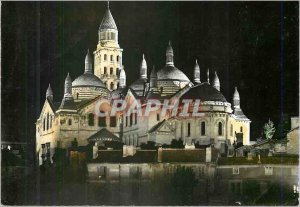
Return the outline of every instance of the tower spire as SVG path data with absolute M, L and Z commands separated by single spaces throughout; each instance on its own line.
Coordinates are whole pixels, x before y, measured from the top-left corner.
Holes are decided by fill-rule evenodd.
M 143 53 L 142 60 L 140 66 L 140 78 L 145 79 L 147 79 L 147 62 L 146 62 L 144 54 Z
M 85 73 L 92 73 L 92 60 L 91 56 L 89 52 L 89 50 L 88 48 L 87 53 L 85 59 Z
M 219 92 L 220 90 L 220 81 L 217 74 L 217 71 L 215 71 L 215 74 L 213 82 L 213 87 L 217 89 Z
M 121 88 L 125 88 L 126 86 L 126 74 L 124 68 L 122 68 L 120 72 L 120 82 L 119 87 Z
M 64 93 L 64 98 L 69 98 L 71 96 L 72 98 L 72 81 L 70 76 L 68 72 L 66 79 L 65 78 Z
M 170 40 L 166 51 L 166 65 L 169 66 L 174 66 L 173 55 L 174 57 L 173 49 L 171 45 L 171 41 Z
M 233 96 L 233 102 L 232 100 L 233 104 L 234 109 L 240 108 L 240 97 L 239 93 L 237 89 L 237 87 L 235 87 L 235 90 Z
M 109 1 L 107 1 L 107 9 L 109 9 Z
M 194 83 L 197 84 L 201 83 L 200 78 L 200 68 L 198 64 L 197 60 L 196 58 L 196 62 L 194 68 Z
M 156 88 L 157 86 L 157 73 L 155 69 L 155 67 L 154 65 L 150 75 L 150 88 Z
M 46 98 L 51 100 L 52 102 L 53 100 L 53 93 L 52 89 L 50 85 L 50 82 L 49 85 L 47 89 L 46 96 Z

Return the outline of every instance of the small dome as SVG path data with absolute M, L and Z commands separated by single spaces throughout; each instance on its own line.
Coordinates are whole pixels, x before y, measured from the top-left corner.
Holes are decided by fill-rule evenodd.
M 199 99 L 202 101 L 214 101 L 223 102 L 227 102 L 225 98 L 222 93 L 212 86 L 206 82 L 193 87 L 184 94 L 181 98 L 184 99 Z
M 79 87 L 84 86 L 99 87 L 106 88 L 106 86 L 104 84 L 98 77 L 91 73 L 85 73 L 83 74 L 77 78 L 72 82 L 72 87 Z
M 189 78 L 180 70 L 177 68 L 173 66 L 168 66 L 168 65 L 166 66 L 157 72 L 158 81 L 159 80 L 171 80 L 169 81 L 177 80 L 186 82 L 190 82 Z

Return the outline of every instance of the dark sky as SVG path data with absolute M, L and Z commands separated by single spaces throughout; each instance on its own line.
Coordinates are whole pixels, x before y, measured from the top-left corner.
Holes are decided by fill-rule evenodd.
M 245 114 L 252 120 L 251 127 L 251 139 L 259 136 L 263 125 L 269 118 L 279 125 L 281 110 L 286 116 L 298 115 L 299 94 L 298 63 L 298 2 L 284 2 L 281 7 L 281 2 L 144 2 L 111 2 L 110 7 L 119 30 L 119 44 L 124 49 L 123 56 L 123 62 L 127 76 L 127 85 L 137 78 L 142 54 L 144 52 L 149 67 L 163 68 L 165 61 L 165 51 L 168 41 L 171 39 L 175 55 L 175 65 L 187 74 L 191 78 L 196 57 L 201 67 L 201 80 L 206 81 L 205 71 L 208 67 L 212 71 L 217 70 L 221 83 L 221 91 L 230 103 L 235 86 L 238 86 L 241 98 L 241 106 Z M 35 140 L 35 122 L 43 105 L 47 86 L 51 83 L 54 93 L 54 99 L 60 101 L 63 94 L 63 82 L 68 71 L 73 79 L 84 72 L 84 60 L 87 49 L 95 50 L 98 38 L 97 31 L 106 8 L 106 2 L 2 2 L 1 22 L 2 52 L 1 70 L 2 80 L 1 100 L 2 108 L 2 139 L 26 141 Z M 281 61 L 284 65 L 280 70 Z

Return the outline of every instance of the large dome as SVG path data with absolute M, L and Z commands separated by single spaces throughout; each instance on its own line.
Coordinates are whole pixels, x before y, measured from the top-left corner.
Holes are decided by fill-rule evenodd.
M 184 99 L 199 99 L 202 101 L 214 101 L 223 102 L 227 102 L 225 98 L 222 93 L 212 86 L 206 82 L 204 83 L 203 83 L 193 87 L 184 94 L 181 98 Z
M 85 73 L 83 74 L 77 78 L 72 82 L 72 87 L 83 87 L 87 86 L 92 87 L 99 87 L 106 88 L 106 86 L 104 84 L 98 77 L 91 73 Z
M 158 80 L 171 80 L 169 81 L 177 80 L 186 82 L 190 82 L 189 78 L 180 70 L 177 68 L 176 67 L 167 65 L 168 66 L 166 66 L 158 71 L 157 74 Z

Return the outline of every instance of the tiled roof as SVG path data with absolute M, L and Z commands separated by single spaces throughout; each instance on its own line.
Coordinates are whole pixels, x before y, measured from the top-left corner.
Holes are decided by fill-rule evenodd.
M 117 27 L 113 17 L 108 7 L 105 13 L 99 28 L 100 32 L 101 30 L 112 29 L 117 30 Z
M 222 93 L 212 86 L 206 82 L 201 84 L 200 84 L 193 87 L 184 94 L 181 98 L 184 99 L 199 99 L 202 101 L 212 101 L 227 102 L 225 98 Z

